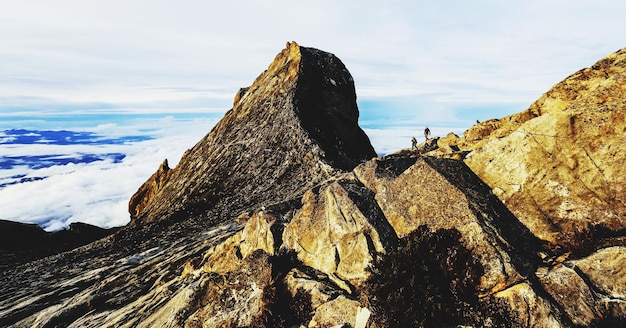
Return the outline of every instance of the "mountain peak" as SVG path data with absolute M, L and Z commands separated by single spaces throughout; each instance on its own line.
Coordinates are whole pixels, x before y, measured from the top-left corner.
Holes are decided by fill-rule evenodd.
M 623 161 L 626 156 L 625 88 L 624 52 L 619 52 L 555 85 L 537 104 L 519 114 L 480 123 L 461 138 L 453 134 L 432 139 L 413 149 L 359 163 L 374 153 L 359 127 L 352 79 L 340 60 L 331 54 L 290 43 L 250 87 L 238 90 L 233 107 L 208 135 L 186 153 L 176 168 L 170 169 L 166 161 L 130 201 L 134 222 L 104 239 L 67 252 L 0 271 L 0 326 L 33 327 L 63 326 L 214 327 L 394 327 L 398 326 L 453 327 L 626 327 L 626 180 Z M 6 225 L 8 235 L 42 235 L 30 226 Z M 73 225 L 68 234 L 88 231 L 88 227 Z
M 349 171 L 362 162 L 376 156 L 367 136 L 358 125 L 359 116 L 353 79 L 341 60 L 332 54 L 317 49 L 302 47 L 290 41 L 264 72 L 259 75 L 250 87 L 239 89 L 234 99 L 233 106 L 208 134 L 184 155 L 177 167 L 167 172 L 167 181 L 159 184 L 150 178 L 133 197 L 129 208 L 132 218 L 147 222 L 157 221 L 174 216 L 180 218 L 217 209 L 221 212 L 243 211 L 253 204 L 274 203 L 299 197 L 308 189 L 338 173 Z M 164 176 L 154 173 L 153 178 Z

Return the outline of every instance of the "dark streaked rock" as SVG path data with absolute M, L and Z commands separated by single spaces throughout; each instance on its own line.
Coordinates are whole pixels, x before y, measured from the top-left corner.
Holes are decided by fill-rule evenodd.
M 175 217 L 180 219 L 214 210 L 232 213 L 250 209 L 254 205 L 267 205 L 299 197 L 308 189 L 340 172 L 349 171 L 360 163 L 376 156 L 368 138 L 358 125 L 358 113 L 353 79 L 341 61 L 332 54 L 315 49 L 302 47 L 293 42 L 276 57 L 271 65 L 247 88 L 242 88 L 237 94 L 232 108 L 207 136 L 186 152 L 177 167 L 170 171 L 164 184 L 147 193 L 140 189 L 131 202 L 130 211 L 136 222 L 153 222 Z M 161 176 L 158 172 L 153 178 Z

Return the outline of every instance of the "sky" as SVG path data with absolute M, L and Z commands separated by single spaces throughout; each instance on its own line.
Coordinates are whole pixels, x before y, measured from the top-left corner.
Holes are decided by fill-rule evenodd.
M 434 135 L 460 134 L 477 120 L 497 118 L 524 110 L 557 82 L 626 45 L 626 35 L 621 31 L 626 1 L 448 1 L 260 1 L 214 2 L 195 0 L 139 0 L 129 1 L 107 0 L 1 0 L 0 11 L 0 162 L 0 218 L 39 224 L 49 230 L 57 230 L 76 220 L 108 227 L 128 223 L 127 200 L 166 157 L 174 166 L 184 151 L 202 138 L 230 107 L 238 88 L 250 85 L 288 41 L 332 52 L 342 60 L 355 79 L 361 124 L 379 154 L 410 146 L 410 136 L 420 137 L 425 126 L 429 126 Z M 64 143 L 47 139 L 59 130 L 88 133 L 89 138 Z M 110 145 L 93 140 L 117 140 Z M 30 133 L 34 139 L 17 143 Z M 44 158 L 46 165 L 36 165 Z

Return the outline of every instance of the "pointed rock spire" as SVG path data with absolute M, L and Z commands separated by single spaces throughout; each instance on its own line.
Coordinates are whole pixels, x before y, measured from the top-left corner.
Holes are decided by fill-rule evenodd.
M 254 204 L 274 203 L 300 197 L 306 190 L 338 173 L 351 170 L 360 163 L 377 155 L 368 138 L 358 125 L 358 111 L 353 79 L 339 58 L 332 54 L 290 42 L 275 58 L 266 71 L 259 76 L 250 87 L 240 89 L 235 98 L 233 107 L 207 136 L 186 152 L 177 167 L 168 172 L 168 180 L 157 193 L 146 198 L 136 194 L 129 210 L 135 220 L 150 222 L 175 217 L 182 218 L 215 209 L 221 213 L 242 211 Z M 132 204 L 143 204 L 140 208 Z

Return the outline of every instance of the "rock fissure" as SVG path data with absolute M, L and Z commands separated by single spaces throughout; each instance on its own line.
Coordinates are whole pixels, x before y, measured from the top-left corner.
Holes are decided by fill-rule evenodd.
M 541 213 L 543 219 L 556 231 L 558 231 L 560 227 L 559 226 L 556 222 L 554 222 L 553 218 L 548 215 L 541 207 L 535 198 L 531 195 L 530 194 L 530 199 L 531 199 L 533 203 L 535 208 Z
M 538 296 L 548 301 L 550 305 L 553 309 L 556 309 L 556 314 L 555 311 L 551 311 L 552 315 L 558 316 L 558 321 L 567 326 L 574 326 L 574 325 L 571 319 L 567 314 L 565 309 L 544 287 L 541 283 L 538 277 L 534 274 L 528 276 L 529 282 L 533 289 Z
M 478 295 L 479 298 L 488 298 L 495 295 L 496 294 L 501 293 L 514 288 L 519 285 L 529 283 L 528 279 L 525 278 L 523 279 L 516 280 L 509 284 L 503 287 L 502 289 L 493 291 L 489 293 Z
M 605 181 L 609 182 L 609 179 L 605 176 L 604 172 L 598 165 L 589 153 L 589 152 L 587 149 L 583 148 L 581 148 L 584 152 L 587 157 L 596 169 L 601 173 L 605 180 Z
M 626 296 L 621 296 L 611 295 L 605 291 L 601 289 L 590 279 L 588 275 L 583 272 L 578 266 L 574 265 L 573 264 L 572 268 L 576 273 L 585 283 L 591 290 L 595 300 L 597 301 L 602 299 L 617 300 L 626 302 Z

